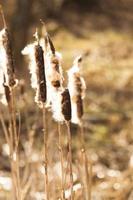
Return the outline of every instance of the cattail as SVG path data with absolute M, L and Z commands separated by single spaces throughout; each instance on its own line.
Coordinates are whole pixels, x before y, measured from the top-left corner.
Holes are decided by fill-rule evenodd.
M 52 102 L 53 96 L 59 96 L 59 94 L 56 94 L 62 87 L 64 79 L 63 76 L 63 72 L 61 64 L 62 60 L 62 57 L 60 53 L 56 51 L 53 43 L 49 35 L 46 32 L 45 36 L 44 41 L 45 39 L 45 44 L 43 48 L 45 49 L 44 53 L 45 59 L 46 74 L 47 90 L 47 106 L 50 106 Z
M 47 80 L 48 98 L 49 102 L 51 103 L 53 114 L 54 119 L 59 122 L 63 122 L 64 120 L 68 121 L 71 120 L 71 105 L 69 91 L 68 89 L 64 89 L 63 86 L 64 77 L 63 76 L 63 72 L 61 64 L 62 60 L 62 57 L 60 53 L 56 51 L 53 43 L 49 35 L 46 32 L 45 37 L 45 41 L 46 55 L 45 53 L 46 61 L 46 76 Z
M 16 83 L 14 71 L 14 64 L 12 52 L 11 41 L 9 32 L 7 28 L 4 28 L 4 29 L 0 31 L 0 40 L 1 56 L 1 65 L 2 63 L 4 73 L 6 78 L 6 83 L 4 83 L 10 87 L 12 87 L 16 85 Z
M 10 148 L 10 158 L 11 170 L 13 182 L 12 187 L 14 199 L 21 199 L 21 194 L 19 166 L 19 152 L 18 154 L 19 146 L 19 133 L 17 132 L 16 117 L 16 113 L 15 94 L 15 87 L 17 83 L 17 81 L 15 78 L 14 67 L 14 63 L 12 51 L 11 40 L 9 31 L 6 25 L 6 24 L 3 11 L 1 7 L 0 8 L 1 14 L 3 21 L 4 27 L 0 32 L 0 68 L 2 72 L 2 75 L 3 79 L 2 79 L 4 91 L 4 98 L 5 98 L 8 105 L 8 108 L 10 120 L 10 126 L 9 133 L 5 133 L 5 137 L 7 141 Z
M 31 85 L 34 90 L 35 88 L 36 93 L 35 97 L 35 101 L 41 108 L 42 106 L 42 104 L 45 103 L 46 99 L 46 85 L 45 72 L 44 59 L 43 54 L 43 50 L 39 43 L 38 42 L 34 42 L 34 43 L 27 46 L 23 49 L 22 54 L 24 55 L 28 55 L 29 57 L 30 62 L 29 67 L 30 72 L 31 76 Z
M 6 20 L 5 22 L 4 14 L 1 6 L 0 8 L 1 14 L 3 21 L 4 27 L 0 32 L 0 100 L 3 104 L 7 105 L 7 103 L 9 104 L 11 100 L 11 88 L 12 88 L 16 85 L 17 81 L 15 78 L 14 67 L 14 62 L 12 52 L 11 42 L 10 35 L 9 31 L 6 25 Z
M 71 119 L 71 104 L 69 91 L 70 90 L 66 89 L 61 93 L 62 97 L 62 103 L 61 101 L 62 107 L 62 113 L 64 117 L 64 118 L 66 121 L 70 121 Z
M 46 98 L 46 84 L 45 71 L 44 56 L 43 49 L 40 44 L 37 30 L 36 33 L 33 35 L 35 36 L 37 41 L 32 44 L 31 44 L 24 48 L 24 49 L 22 52 L 23 55 L 28 55 L 30 63 L 29 62 L 29 67 L 31 75 L 31 85 L 33 89 L 34 89 L 36 93 L 35 97 L 35 101 L 40 108 L 41 108 L 43 116 L 42 118 L 43 120 L 43 127 L 44 145 L 44 167 L 45 171 L 44 175 L 45 189 L 46 200 L 49 200 L 48 183 L 48 153 L 47 142 L 48 134 L 47 129 L 46 110 L 45 106 Z
M 70 121 L 71 119 L 71 106 L 70 95 L 68 89 L 59 88 L 61 89 L 59 91 L 54 93 L 52 100 L 51 108 L 53 113 L 53 117 L 55 120 L 56 121 L 61 122 L 66 121 Z
M 60 55 L 56 53 L 56 55 L 55 56 L 47 55 L 47 59 L 46 68 L 47 79 L 49 83 L 49 85 L 51 85 L 54 89 L 58 90 L 58 88 L 60 88 L 62 86 L 63 82 L 62 68 L 61 65 L 61 56 L 58 56 Z
M 85 96 L 85 93 L 86 87 L 84 79 L 81 77 L 80 72 L 80 67 L 82 60 L 82 56 L 80 56 L 75 59 L 72 67 L 68 72 L 68 88 L 70 92 L 72 108 L 72 122 L 78 124 L 80 124 L 81 119 L 83 115 L 83 100 Z
M 37 77 L 38 81 L 39 93 L 40 93 L 39 96 L 39 101 L 45 103 L 46 101 L 46 82 L 45 75 L 44 66 L 45 68 L 44 63 L 43 50 L 41 46 L 39 44 L 35 46 L 35 56 L 37 67 Z
M 72 163 L 72 155 L 71 134 L 70 126 L 71 114 L 71 103 L 69 91 L 68 89 L 64 89 L 63 85 L 63 81 L 64 81 L 61 63 L 62 59 L 61 54 L 56 51 L 52 41 L 48 34 L 46 32 L 45 39 L 45 55 L 46 61 L 45 59 L 46 65 L 46 72 L 48 95 L 48 105 L 50 102 L 52 113 L 53 111 L 53 117 L 58 123 L 59 143 L 60 152 L 61 170 L 62 176 L 61 191 L 62 189 L 61 195 L 63 200 L 65 199 L 64 186 L 64 177 L 63 156 L 63 151 L 61 141 L 61 123 L 64 121 L 67 127 L 68 140 L 68 144 L 69 168 L 70 182 L 71 196 L 71 200 L 73 199 L 73 184 Z
M 88 162 L 86 153 L 85 142 L 83 124 L 82 118 L 83 114 L 83 100 L 85 96 L 85 93 L 86 87 L 84 79 L 82 78 L 80 72 L 80 68 L 83 57 L 87 56 L 85 53 L 82 58 L 82 56 L 77 57 L 74 61 L 73 66 L 68 72 L 68 87 L 70 91 L 71 100 L 72 108 L 72 122 L 78 124 L 80 128 L 80 141 L 81 147 L 82 159 L 84 162 L 84 172 L 83 176 L 84 178 L 83 183 L 85 191 L 84 193 L 85 197 L 85 199 L 90 200 L 91 198 L 91 182 L 89 185 L 88 176 L 89 178 L 88 171 Z M 90 175 L 91 177 L 91 174 Z

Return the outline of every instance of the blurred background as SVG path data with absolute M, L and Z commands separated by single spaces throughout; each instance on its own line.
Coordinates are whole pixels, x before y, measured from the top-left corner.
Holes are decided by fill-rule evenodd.
M 26 80 L 26 92 L 28 94 L 27 107 L 25 109 L 23 104 L 18 105 L 20 111 L 24 109 L 28 111 L 27 118 L 22 115 L 22 126 L 23 138 L 27 130 L 25 126 L 26 120 L 28 118 L 28 128 L 32 127 L 36 133 L 40 128 L 41 124 L 35 124 L 38 114 L 38 110 L 33 111 L 34 102 L 32 93 L 28 90 L 29 86 L 29 77 L 27 64 L 21 54 L 21 50 L 31 41 L 33 41 L 33 37 L 36 27 L 41 27 L 40 19 L 44 20 L 57 50 L 61 52 L 63 56 L 63 67 L 64 71 L 71 67 L 74 58 L 81 53 L 88 51 L 88 56 L 83 62 L 82 73 L 86 81 L 87 89 L 84 105 L 84 122 L 86 142 L 89 159 L 94 163 L 93 172 L 93 197 L 97 200 L 111 199 L 122 200 L 133 200 L 133 188 L 132 184 L 133 175 L 132 171 L 133 163 L 133 1 L 131 0 L 41 0 L 1 0 L 7 21 L 11 31 L 12 41 L 16 66 L 17 78 Z M 77 148 L 78 140 L 73 134 L 73 152 Z M 77 127 L 73 126 L 74 132 Z M 36 119 L 32 117 L 36 114 Z M 5 164 L 2 164 L 1 167 L 2 169 Z M 0 23 L 2 29 L 2 20 Z

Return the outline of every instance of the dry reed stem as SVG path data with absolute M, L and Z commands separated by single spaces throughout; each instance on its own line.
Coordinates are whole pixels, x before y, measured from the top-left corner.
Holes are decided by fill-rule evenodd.
M 61 166 L 61 194 L 62 200 L 66 199 L 65 198 L 64 189 L 64 169 L 63 162 L 64 164 L 63 151 L 62 143 L 61 130 L 61 125 L 59 121 L 58 123 L 58 131 L 59 141 L 58 139 L 59 147 L 60 158 Z
M 14 88 L 11 88 L 11 110 L 9 110 L 11 117 L 12 126 L 11 124 L 12 129 L 11 132 L 11 137 L 13 137 L 12 140 L 13 140 L 12 143 L 13 150 L 12 155 L 12 165 L 13 169 L 11 170 L 13 170 L 15 174 L 14 177 L 16 184 L 16 190 L 17 200 L 21 200 L 21 191 L 20 178 L 19 161 L 19 151 L 18 147 L 19 143 L 19 136 L 17 132 L 16 118 L 16 114 L 15 107 L 16 109 L 15 99 Z M 16 157 L 14 160 L 14 152 Z
M 67 173 L 67 172 L 69 169 L 69 153 L 68 151 L 67 156 L 66 162 L 67 160 L 66 164 L 67 162 L 66 167 L 64 177 L 64 189 L 66 187 Z
M 82 150 L 82 154 L 84 162 L 84 174 L 85 172 L 84 176 L 85 180 L 84 183 L 85 181 L 84 185 L 85 193 L 85 198 L 86 200 L 90 200 L 89 196 L 90 197 L 89 179 L 88 166 L 88 162 L 86 154 L 86 152 L 83 148 Z
M 18 148 L 19 138 L 17 134 L 16 117 L 16 112 L 15 110 L 16 108 L 14 96 L 14 88 L 13 88 L 16 84 L 14 69 L 14 62 L 13 58 L 12 49 L 11 43 L 10 34 L 7 27 L 5 18 L 4 13 L 2 9 L 2 6 L 0 6 L 0 10 L 4 26 L 5 32 L 3 35 L 2 42 L 2 44 L 5 50 L 7 59 L 8 63 L 7 61 L 6 67 L 7 69 L 8 82 L 5 83 L 8 85 L 4 85 L 5 91 L 5 95 L 7 100 L 9 113 L 10 117 L 10 121 L 9 119 L 10 125 L 9 136 L 7 139 L 7 133 L 5 132 L 6 139 L 10 148 L 10 157 L 11 171 L 12 175 L 13 187 L 14 199 L 21 200 L 21 193 L 20 180 L 19 167 L 19 163 Z M 7 77 L 4 77 L 4 82 L 7 81 L 6 79 Z
M 91 179 L 92 173 L 89 173 L 88 172 L 88 161 L 86 153 L 85 141 L 84 134 L 83 122 L 81 122 L 80 125 L 80 131 L 81 147 L 82 159 L 84 162 L 84 173 L 85 173 L 83 177 L 85 178 L 84 182 L 85 194 L 85 199 L 87 200 L 91 200 Z M 90 163 L 90 170 L 91 170 L 90 172 L 92 171 L 92 166 Z
M 69 159 L 69 167 L 70 173 L 69 171 L 70 175 L 69 173 L 70 177 L 70 187 L 71 193 L 70 200 L 73 200 L 73 178 L 72 163 L 72 143 L 71 132 L 70 125 L 70 121 L 66 121 L 67 130 L 68 138 L 68 145 Z
M 42 113 L 43 111 L 43 127 L 44 141 L 44 166 L 45 172 L 44 176 L 45 186 L 45 190 L 46 200 L 49 200 L 49 196 L 48 183 L 48 149 L 47 144 L 48 136 L 47 127 L 46 112 L 45 104 L 43 104 Z
M 79 180 L 82 180 L 82 174 L 80 164 L 81 163 L 78 158 L 76 161 L 76 164 L 78 172 Z M 83 189 L 82 190 L 82 199 L 84 197 L 84 193 Z M 83 183 L 81 181 L 81 187 L 82 189 L 83 187 Z
M 90 161 L 89 165 L 90 163 L 89 170 L 89 192 L 88 190 L 89 196 L 89 200 L 91 200 L 92 186 L 92 163 Z
M 24 187 L 21 195 L 21 199 L 24 200 L 25 199 L 30 188 L 33 180 L 33 175 L 31 175 L 28 179 Z

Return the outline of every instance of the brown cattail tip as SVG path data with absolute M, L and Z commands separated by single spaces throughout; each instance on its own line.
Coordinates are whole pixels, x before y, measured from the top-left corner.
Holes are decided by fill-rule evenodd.
M 44 102 L 46 102 L 46 82 L 45 73 L 44 66 L 45 68 L 44 63 L 43 50 L 41 46 L 40 45 L 36 45 L 35 48 L 35 57 L 37 65 L 37 76 L 39 88 L 39 101 Z
M 16 85 L 16 83 L 14 71 L 14 62 L 12 52 L 12 50 L 10 36 L 8 29 L 6 27 L 5 32 L 5 34 L 3 36 L 3 45 L 5 49 L 7 57 L 8 62 L 7 67 L 7 72 L 9 79 L 9 83 L 8 83 L 10 87 L 12 87 Z
M 81 63 L 83 59 L 83 57 L 81 55 L 78 59 L 78 63 Z
M 50 48 L 53 55 L 55 55 L 55 48 L 51 39 L 49 35 L 47 33 L 47 37 Z
M 62 113 L 66 121 L 70 121 L 71 119 L 71 103 L 69 91 L 70 90 L 66 89 L 62 92 L 61 96 L 62 94 L 62 103 L 61 101 L 62 105 Z
M 77 113 L 79 118 L 81 118 L 83 115 L 83 101 L 81 97 L 81 95 L 77 95 L 76 99 L 77 109 Z

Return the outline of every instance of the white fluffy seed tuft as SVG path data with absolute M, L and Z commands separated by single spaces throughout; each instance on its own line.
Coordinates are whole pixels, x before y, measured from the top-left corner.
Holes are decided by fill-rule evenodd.
M 84 99 L 85 96 L 86 86 L 84 79 L 81 75 L 80 73 L 80 69 L 82 60 L 82 56 L 79 56 L 74 60 L 73 65 L 68 71 L 68 87 L 70 94 L 71 99 L 72 113 L 72 122 L 76 124 L 80 124 L 81 122 L 81 120 L 78 115 L 77 98 L 79 96 L 81 96 L 81 99 Z M 80 91 L 79 91 L 77 83 L 77 77 L 80 83 Z

